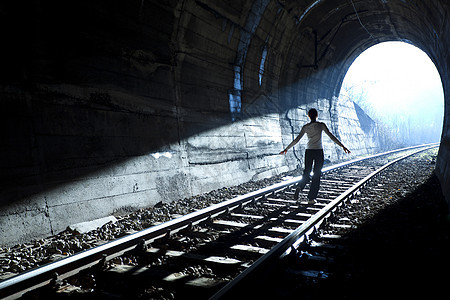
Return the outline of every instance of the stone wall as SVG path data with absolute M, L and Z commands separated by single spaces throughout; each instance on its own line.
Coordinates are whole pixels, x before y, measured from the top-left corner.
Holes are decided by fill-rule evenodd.
M 320 99 L 306 105 L 302 105 L 296 108 L 287 111 L 281 121 L 283 133 L 283 143 L 286 147 L 300 132 L 302 126 L 308 122 L 307 111 L 311 108 L 317 108 L 319 115 L 319 121 L 324 122 L 332 133 L 348 148 L 351 150 L 351 154 L 345 154 L 342 149 L 324 134 L 322 138 L 322 142 L 324 149 L 324 154 L 326 163 L 333 163 L 353 158 L 357 156 L 362 156 L 375 153 L 379 150 L 378 136 L 376 130 L 376 124 L 362 111 L 359 116 L 357 115 L 354 102 L 344 98 L 335 98 L 331 99 Z M 288 165 L 292 170 L 297 165 L 302 169 L 304 160 L 303 159 L 307 140 L 305 136 L 294 148 L 293 152 L 288 152 L 286 159 Z M 365 126 L 361 126 L 360 118 L 364 118 Z
M 188 117 L 176 111 L 176 107 L 164 106 L 155 101 L 148 103 L 139 97 L 112 91 L 84 88 L 69 85 L 47 86 L 40 86 L 40 92 L 22 93 L 17 90 L 3 90 L 1 96 L 3 107 L 9 107 L 10 114 L 3 117 L 6 141 L 2 154 L 5 159 L 2 175 L 0 229 L 2 245 L 25 241 L 59 232 L 71 224 L 150 206 L 160 201 L 170 201 L 253 180 L 261 179 L 294 169 L 302 165 L 305 140 L 285 157 L 278 154 L 296 135 L 307 121 L 306 112 L 310 106 L 319 109 L 319 117 L 352 151 L 352 156 L 370 153 L 376 148 L 372 137 L 362 131 L 352 102 L 322 99 L 279 114 L 276 102 L 268 96 L 260 95 L 243 108 L 242 118 L 233 122 L 224 122 L 210 115 L 198 114 Z M 327 161 L 333 162 L 343 159 L 345 155 L 325 135 L 323 139 Z M 190 126 L 193 121 L 200 128 L 184 137 L 178 134 Z
M 375 39 L 359 26 L 352 3 L 344 3 L 337 9 L 333 1 L 317 1 L 312 4 L 300 1 L 254 0 L 250 1 L 168 0 L 91 1 L 83 0 L 68 3 L 59 1 L 29 1 L 26 6 L 20 1 L 7 0 L 0 3 L 2 39 L 0 51 L 0 128 L 2 135 L 0 147 L 0 244 L 11 244 L 58 232 L 71 224 L 201 193 L 220 187 L 262 178 L 302 166 L 302 145 L 285 157 L 278 154 L 295 136 L 306 121 L 306 110 L 311 106 L 317 107 L 322 121 L 357 155 L 377 149 L 370 126 L 359 129 L 360 116 L 352 103 L 336 99 L 347 69 L 360 53 L 375 43 L 390 40 L 409 40 L 425 50 L 436 63 L 444 83 L 447 117 L 449 113 L 448 56 L 448 22 L 443 22 L 448 6 L 446 1 L 421 2 L 416 6 L 405 6 L 402 1 L 364 1 L 356 4 L 359 11 L 368 11 L 365 25 Z M 441 181 L 446 187 L 449 179 L 449 122 L 446 118 L 441 149 L 437 163 Z M 334 162 L 346 156 L 325 136 L 326 159 Z M 417 12 L 424 13 L 422 19 L 412 18 Z

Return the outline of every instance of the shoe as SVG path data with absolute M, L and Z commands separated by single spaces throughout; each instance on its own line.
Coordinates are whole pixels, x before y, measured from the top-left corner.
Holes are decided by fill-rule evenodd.
M 309 205 L 314 204 L 316 203 L 315 199 L 308 199 L 308 203 Z
M 299 188 L 296 188 L 294 195 L 294 200 L 298 200 L 299 196 L 300 190 Z

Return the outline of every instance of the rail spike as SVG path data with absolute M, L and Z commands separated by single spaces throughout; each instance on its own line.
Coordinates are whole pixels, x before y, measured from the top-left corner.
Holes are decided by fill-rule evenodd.
M 185 231 L 192 231 L 193 229 L 193 224 L 194 223 L 190 222 L 189 223 L 185 229 Z
M 320 234 L 319 235 L 319 231 L 318 231 L 316 226 L 314 226 L 314 228 L 310 235 L 308 236 L 310 240 L 313 240 L 318 238 Z
M 140 239 L 138 243 L 135 248 L 135 251 L 139 253 L 143 253 L 146 252 L 147 248 L 147 246 L 145 242 L 145 239 Z
M 107 259 L 107 254 L 102 254 L 102 258 L 99 261 L 95 266 L 95 269 L 100 270 L 105 270 L 107 268 L 106 257 Z
M 298 260 L 298 250 L 293 246 L 295 245 L 291 245 L 290 247 L 290 251 L 288 255 L 283 258 L 289 262 L 297 262 Z
M 308 248 L 311 242 L 309 236 L 305 234 L 304 237 L 303 241 L 300 244 L 298 248 L 299 249 L 303 249 Z
M 59 289 L 62 285 L 63 284 L 62 280 L 58 278 L 59 276 L 60 275 L 56 272 L 55 272 L 52 274 L 52 278 L 50 282 L 49 283 L 50 288 L 54 290 L 55 290 Z

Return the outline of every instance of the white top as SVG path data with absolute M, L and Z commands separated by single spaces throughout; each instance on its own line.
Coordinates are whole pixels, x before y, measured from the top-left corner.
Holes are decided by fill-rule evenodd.
M 330 132 L 325 123 L 319 122 L 311 122 L 304 125 L 301 130 L 297 138 L 296 139 L 297 141 L 301 139 L 306 132 L 308 140 L 307 144 L 306 149 L 323 149 L 322 142 L 322 132 L 325 132 L 336 144 L 341 145 L 340 141 Z

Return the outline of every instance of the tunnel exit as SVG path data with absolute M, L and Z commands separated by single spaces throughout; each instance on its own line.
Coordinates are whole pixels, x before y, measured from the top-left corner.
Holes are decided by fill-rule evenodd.
M 433 62 L 422 50 L 410 44 L 403 42 L 384 42 L 371 47 L 357 57 L 346 74 L 341 90 L 340 97 L 348 98 L 361 108 L 377 123 L 381 148 L 409 146 L 424 143 L 440 142 L 443 125 L 444 107 L 444 96 L 441 78 Z

